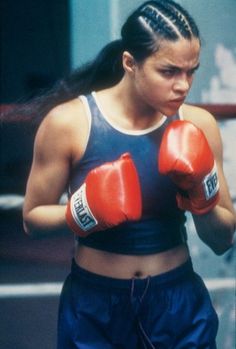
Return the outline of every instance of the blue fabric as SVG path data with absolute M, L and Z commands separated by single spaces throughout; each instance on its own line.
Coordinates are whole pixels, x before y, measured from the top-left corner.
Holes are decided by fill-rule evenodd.
M 141 220 L 137 222 L 128 222 L 107 230 L 94 233 L 85 238 L 78 238 L 79 243 L 101 250 L 129 255 L 134 254 L 138 255 L 145 254 L 150 254 L 167 250 L 176 246 L 186 241 L 185 217 L 184 212 L 178 209 L 176 202 L 176 198 L 177 188 L 167 176 L 163 176 L 159 173 L 157 160 L 161 139 L 166 126 L 172 121 L 180 117 L 177 115 L 166 119 L 162 124 L 158 124 L 154 130 L 147 130 L 140 134 L 125 133 L 112 126 L 103 116 L 97 105 L 93 95 L 86 96 L 91 115 L 91 129 L 85 153 L 81 160 L 75 168 L 70 179 L 70 189 L 72 193 L 80 187 L 89 171 L 94 168 L 106 162 L 114 161 L 119 158 L 121 154 L 126 152 L 130 152 L 137 168 L 140 180 L 142 197 L 142 204 L 143 208 Z
M 100 276 L 79 268 L 73 260 L 71 273 L 65 282 L 61 296 L 58 321 L 58 342 L 57 349 L 146 349 L 216 349 L 215 339 L 218 326 L 218 319 L 207 290 L 201 278 L 193 271 L 191 260 L 181 266 L 169 272 L 156 276 L 142 279 L 121 280 Z

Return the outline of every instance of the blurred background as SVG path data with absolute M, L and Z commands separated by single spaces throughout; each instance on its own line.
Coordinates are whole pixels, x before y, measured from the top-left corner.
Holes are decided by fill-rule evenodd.
M 23 234 L 21 213 L 26 183 L 32 157 L 34 133 L 26 122 L 5 122 L 0 124 L 0 315 L 0 347 L 4 349 L 55 349 L 58 299 L 62 283 L 70 269 L 70 264 L 73 253 L 73 236 L 60 235 L 42 239 L 31 239 Z M 137 0 L 46 0 L 39 1 L 25 0 L 1 0 L 0 5 L 0 107 L 2 111 L 35 95 L 54 84 L 57 80 L 87 61 L 93 58 L 104 45 L 110 41 L 119 38 L 120 27 L 131 10 L 144 1 Z M 188 101 L 195 104 L 203 104 L 214 111 L 220 127 L 224 146 L 224 166 L 232 197 L 236 208 L 236 136 L 236 23 L 235 19 L 236 7 L 236 0 L 207 0 L 177 0 L 192 14 L 200 28 L 202 43 L 201 65 L 194 82 Z M 236 252 L 234 248 L 223 256 L 217 257 L 197 237 L 190 215 L 188 216 L 189 242 L 195 268 L 205 280 L 220 319 L 220 326 L 217 340 L 219 349 L 235 349 L 236 286 L 235 282 Z

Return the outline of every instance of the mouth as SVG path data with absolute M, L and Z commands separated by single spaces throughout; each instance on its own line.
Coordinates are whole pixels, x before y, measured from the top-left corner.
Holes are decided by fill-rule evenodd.
M 186 97 L 185 95 L 184 97 L 180 97 L 175 99 L 170 100 L 170 102 L 177 103 L 183 103 Z

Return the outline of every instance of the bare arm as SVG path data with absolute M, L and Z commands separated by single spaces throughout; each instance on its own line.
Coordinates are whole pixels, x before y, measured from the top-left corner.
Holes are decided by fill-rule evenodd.
M 193 215 L 193 218 L 196 229 L 199 236 L 216 254 L 222 254 L 228 250 L 232 245 L 236 222 L 236 217 L 223 169 L 223 154 L 222 143 L 219 129 L 213 116 L 206 111 L 199 108 L 189 107 L 188 106 L 185 111 L 186 116 L 185 119 L 187 119 L 203 130 L 207 138 L 215 157 L 217 167 L 220 186 L 220 198 L 219 202 L 215 207 L 215 208 L 206 214 L 200 215 Z
M 43 121 L 37 133 L 35 141 L 33 162 L 28 180 L 23 211 L 24 228 L 27 234 L 38 236 L 44 234 L 49 234 L 62 229 L 68 230 L 65 220 L 65 205 L 60 205 L 59 201 L 67 186 L 72 161 L 74 132 L 75 126 L 71 127 L 73 115 L 73 108 L 69 107 L 57 107 Z

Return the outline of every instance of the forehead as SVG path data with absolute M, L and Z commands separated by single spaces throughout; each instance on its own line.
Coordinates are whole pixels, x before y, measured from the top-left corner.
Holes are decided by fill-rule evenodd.
M 199 40 L 194 38 L 190 40 L 180 38 L 177 42 L 173 42 L 165 40 L 162 41 L 158 51 L 149 57 L 150 61 L 156 64 L 165 65 L 171 65 L 183 67 L 187 66 L 190 64 L 194 64 L 198 63 L 199 59 L 200 51 L 200 44 Z

